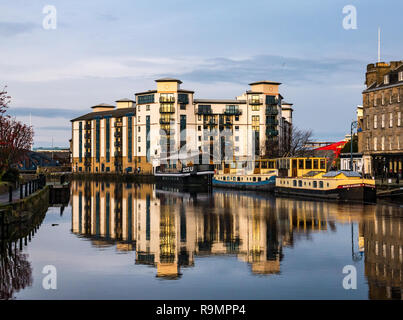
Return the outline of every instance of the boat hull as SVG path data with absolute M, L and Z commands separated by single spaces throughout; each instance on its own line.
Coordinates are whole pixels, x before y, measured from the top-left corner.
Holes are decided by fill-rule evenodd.
M 241 190 L 262 191 L 270 192 L 274 192 L 275 186 L 275 177 L 273 177 L 268 180 L 257 182 L 250 182 L 228 181 L 223 181 L 213 178 L 212 183 L 214 187 L 224 188 L 228 188 Z
M 277 186 L 275 189 L 276 194 L 288 196 L 310 198 L 316 198 L 329 200 L 346 201 L 353 201 L 366 202 L 371 203 L 376 202 L 376 190 L 374 186 L 368 185 L 360 185 L 358 186 L 342 186 L 335 189 L 325 190 L 295 188 L 281 187 Z

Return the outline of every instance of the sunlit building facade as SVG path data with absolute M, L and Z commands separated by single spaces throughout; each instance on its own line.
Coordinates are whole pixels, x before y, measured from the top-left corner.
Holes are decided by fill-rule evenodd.
M 92 112 L 72 120 L 72 172 L 86 172 L 91 173 L 114 172 L 128 173 L 132 172 L 151 173 L 154 167 L 160 165 L 162 161 L 172 167 L 180 166 L 179 159 L 190 155 L 209 154 L 208 163 L 220 163 L 221 159 L 228 158 L 241 161 L 253 158 L 269 157 L 272 149 L 278 151 L 285 149 L 290 140 L 292 121 L 292 103 L 282 103 L 283 98 L 279 92 L 280 83 L 269 81 L 252 82 L 248 91 L 234 99 L 195 99 L 193 91 L 181 89 L 181 80 L 166 78 L 156 80 L 157 89 L 135 93 L 135 100 L 123 99 L 116 101 L 116 106 L 104 104 L 94 106 Z

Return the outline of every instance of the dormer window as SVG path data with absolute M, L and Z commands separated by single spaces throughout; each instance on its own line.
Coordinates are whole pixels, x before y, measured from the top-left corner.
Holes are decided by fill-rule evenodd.
M 403 81 L 403 71 L 401 71 L 398 73 L 398 77 L 399 81 Z
M 385 75 L 384 78 L 384 84 L 389 84 L 389 75 Z

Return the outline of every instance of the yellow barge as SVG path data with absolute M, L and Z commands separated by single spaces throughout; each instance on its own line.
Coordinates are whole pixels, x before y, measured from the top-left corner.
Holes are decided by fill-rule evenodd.
M 311 171 L 299 177 L 277 177 L 276 180 L 275 190 L 276 194 L 291 196 L 298 196 L 308 198 L 315 198 L 351 201 L 372 202 L 376 202 L 376 195 L 375 180 L 369 179 L 363 179 L 359 173 L 352 171 L 331 171 L 327 172 Z

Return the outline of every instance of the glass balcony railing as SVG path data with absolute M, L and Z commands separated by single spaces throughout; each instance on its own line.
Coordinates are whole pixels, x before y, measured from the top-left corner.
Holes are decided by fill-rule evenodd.
M 175 108 L 172 106 L 168 106 L 170 107 L 160 107 L 160 113 L 175 113 Z
M 237 109 L 226 109 L 224 112 L 225 115 L 240 115 L 242 114 L 241 110 Z
M 159 122 L 161 123 L 159 124 L 170 124 L 170 123 L 175 121 L 175 119 L 171 118 L 160 118 Z
M 276 125 L 274 126 L 278 125 L 278 121 L 277 119 L 273 119 L 270 118 L 266 119 L 266 124 L 269 125 Z
M 271 137 L 278 136 L 278 130 L 267 129 L 266 131 L 266 135 Z
M 248 100 L 250 105 L 259 105 L 263 104 L 263 99 L 261 98 L 251 98 Z
M 278 115 L 279 111 L 278 111 L 277 107 L 267 106 L 266 109 L 266 114 L 271 115 Z
M 169 96 L 160 96 L 160 100 L 159 98 L 160 103 L 174 103 L 175 101 L 175 97 Z

